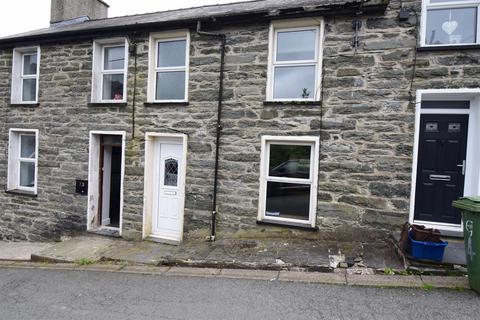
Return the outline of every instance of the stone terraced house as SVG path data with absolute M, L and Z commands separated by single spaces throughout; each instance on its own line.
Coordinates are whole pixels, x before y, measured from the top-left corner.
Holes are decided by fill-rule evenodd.
M 47 28 L 0 39 L 0 180 L 4 189 L 0 194 L 0 239 L 45 240 L 84 230 L 139 240 L 150 239 L 177 243 L 185 238 L 270 237 L 311 237 L 328 240 L 376 240 L 399 230 L 406 221 L 433 226 L 448 235 L 462 236 L 460 214 L 450 206 L 458 196 L 480 194 L 480 0 L 263 0 L 112 18 L 107 18 L 108 5 L 100 0 L 52 0 L 51 26 Z

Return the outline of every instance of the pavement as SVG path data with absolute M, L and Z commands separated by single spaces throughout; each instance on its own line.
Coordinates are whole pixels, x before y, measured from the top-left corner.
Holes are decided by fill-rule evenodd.
M 366 286 L 421 288 L 425 287 L 465 289 L 469 287 L 464 272 L 452 272 L 446 270 L 440 275 L 451 275 L 448 277 L 428 277 L 420 274 L 438 274 L 438 272 L 409 272 L 396 252 L 394 246 L 387 241 L 383 243 L 349 243 L 306 240 L 292 240 L 288 241 L 270 240 L 223 239 L 215 242 L 198 241 L 186 241 L 178 246 L 145 241 L 141 242 L 130 242 L 122 239 L 86 234 L 54 243 L 0 242 L 0 268 L 29 268 L 82 271 L 101 271 L 149 274 L 174 274 L 194 276 L 235 277 L 250 279 L 272 279 L 283 281 L 321 283 Z
M 212 269 L 183 268 L 179 267 L 125 266 L 109 265 L 119 270 L 112 272 L 105 270 L 92 271 L 100 266 L 76 266 L 77 270 L 47 269 L 32 267 L 33 263 L 9 261 L 0 268 L 0 302 L 1 318 L 10 320 L 23 319 L 55 320 L 86 319 L 200 319 L 352 319 L 426 319 L 477 319 L 480 312 L 479 296 L 470 290 L 456 290 L 434 289 L 430 287 L 416 288 L 385 288 L 362 286 L 362 280 L 372 276 L 360 275 L 337 275 L 331 278 L 334 284 L 324 284 L 316 281 L 316 276 L 325 277 L 326 273 L 309 273 L 311 282 L 296 281 L 298 274 L 291 271 Z M 60 266 L 67 267 L 71 264 L 54 264 L 50 267 Z M 345 282 L 337 283 L 343 277 Z
M 37 261 L 62 262 L 76 262 L 80 260 L 105 261 L 112 261 L 153 265 L 174 265 L 200 267 L 263 269 L 268 270 L 300 269 L 311 271 L 321 271 L 330 272 L 339 267 L 346 268 L 357 268 L 357 272 L 363 272 L 373 273 L 377 270 L 383 270 L 387 268 L 394 270 L 404 270 L 404 265 L 393 245 L 388 241 L 371 243 L 359 243 L 301 239 L 263 239 L 259 240 L 241 239 L 221 239 L 214 242 L 209 242 L 202 240 L 187 240 L 178 246 L 147 241 L 135 242 L 115 238 L 90 235 L 76 236 L 69 240 L 60 242 L 32 254 L 32 260 Z M 3 246 L 0 242 L 0 251 Z
M 283 270 L 238 269 L 224 268 L 206 268 L 190 267 L 134 265 L 122 263 L 109 262 L 84 264 L 78 263 L 17 262 L 13 261 L 0 261 L 0 270 L 5 269 L 34 269 L 41 270 L 107 272 L 114 273 L 175 276 L 221 278 L 260 280 L 291 282 L 330 284 L 357 286 L 364 286 L 400 288 L 437 288 L 463 290 L 469 289 L 468 278 L 464 276 L 451 276 L 407 275 L 363 274 L 350 274 L 347 269 L 338 269 L 333 272 L 318 272 Z

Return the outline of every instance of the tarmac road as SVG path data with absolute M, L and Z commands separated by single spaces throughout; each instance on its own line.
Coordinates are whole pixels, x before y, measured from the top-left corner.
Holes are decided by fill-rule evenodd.
M 429 292 L 419 289 L 392 289 L 270 281 L 129 274 L 103 272 L 0 268 L 0 319 L 10 320 L 41 319 L 50 320 L 85 319 L 142 319 L 317 319 L 448 319 L 480 319 L 480 296 L 469 290 L 463 291 L 435 289 Z

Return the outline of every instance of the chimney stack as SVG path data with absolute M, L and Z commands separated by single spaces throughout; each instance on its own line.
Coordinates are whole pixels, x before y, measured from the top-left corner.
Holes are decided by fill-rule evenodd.
M 50 23 L 54 24 L 69 20 L 73 20 L 81 18 L 89 20 L 96 19 L 107 18 L 109 5 L 101 0 L 51 0 L 51 19 Z

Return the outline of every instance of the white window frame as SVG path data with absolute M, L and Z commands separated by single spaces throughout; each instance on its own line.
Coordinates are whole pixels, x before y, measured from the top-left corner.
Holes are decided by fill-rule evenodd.
M 8 167 L 7 190 L 10 191 L 18 191 L 35 195 L 37 194 L 38 178 L 38 160 L 39 138 L 39 129 L 19 129 L 13 128 L 9 130 L 9 146 Z M 34 187 L 28 187 L 20 186 L 20 162 L 29 162 L 35 164 L 35 170 Z M 35 135 L 35 158 L 21 158 L 21 135 Z
M 39 88 L 40 60 L 41 51 L 39 46 L 30 47 L 13 48 L 12 74 L 11 97 L 11 104 L 38 104 Z M 23 101 L 23 79 L 36 79 L 36 84 L 35 101 Z M 37 67 L 36 74 L 32 75 L 24 75 L 24 57 L 27 55 L 32 55 L 37 53 Z
M 262 136 L 261 141 L 260 187 L 259 203 L 257 220 L 264 222 L 311 227 L 315 227 L 316 221 L 318 182 L 319 158 L 319 137 L 309 136 Z M 280 182 L 310 184 L 309 220 L 304 220 L 270 216 L 266 216 L 266 204 L 267 182 Z M 271 144 L 278 145 L 294 145 L 311 146 L 310 163 L 310 174 L 309 179 L 278 177 L 269 177 L 270 146 Z
M 474 0 L 452 1 L 440 3 L 430 3 L 430 0 L 422 0 L 421 26 L 421 30 L 420 43 L 421 47 L 438 47 L 459 46 L 463 46 L 480 45 L 480 0 Z M 431 9 L 446 9 L 467 8 L 470 7 L 477 7 L 476 32 L 476 41 L 473 43 L 451 44 L 427 44 L 426 41 L 427 17 L 427 11 Z
M 323 50 L 324 28 L 324 22 L 323 18 L 309 18 L 307 19 L 300 19 L 275 21 L 270 24 L 269 37 L 268 77 L 267 82 L 267 101 L 275 102 L 276 101 L 282 102 L 289 101 L 319 101 L 321 97 L 321 89 Z M 280 66 L 288 67 L 289 66 L 310 66 L 314 65 L 316 69 L 315 76 L 314 91 L 311 98 L 284 98 L 282 99 L 274 98 L 274 77 L 275 67 Z M 311 60 L 280 61 L 276 61 L 277 53 L 277 44 L 278 34 L 281 32 L 310 30 L 315 29 L 317 33 L 315 48 L 315 59 Z
M 189 91 L 188 88 L 189 82 L 190 48 L 190 31 L 186 29 L 184 30 L 177 30 L 165 32 L 151 33 L 149 41 L 149 68 L 148 77 L 147 100 L 150 103 L 167 103 L 171 102 L 175 103 L 182 102 L 188 102 Z M 158 72 L 172 72 L 175 71 L 185 71 L 185 95 L 184 99 L 168 99 L 156 100 L 156 90 L 157 78 L 156 76 Z M 157 67 L 158 55 L 158 43 L 162 42 L 177 41 L 179 40 L 186 40 L 185 66 L 173 67 Z
M 127 102 L 127 89 L 128 71 L 129 49 L 128 39 L 124 38 L 114 38 L 110 39 L 98 39 L 94 41 L 93 46 L 92 82 L 91 101 L 93 103 L 104 103 L 108 104 L 123 103 Z M 109 74 L 119 74 L 123 72 L 124 78 L 123 99 L 119 100 L 103 99 L 103 76 Z M 118 47 L 120 46 L 125 46 L 125 62 L 124 69 L 104 70 L 105 48 Z

